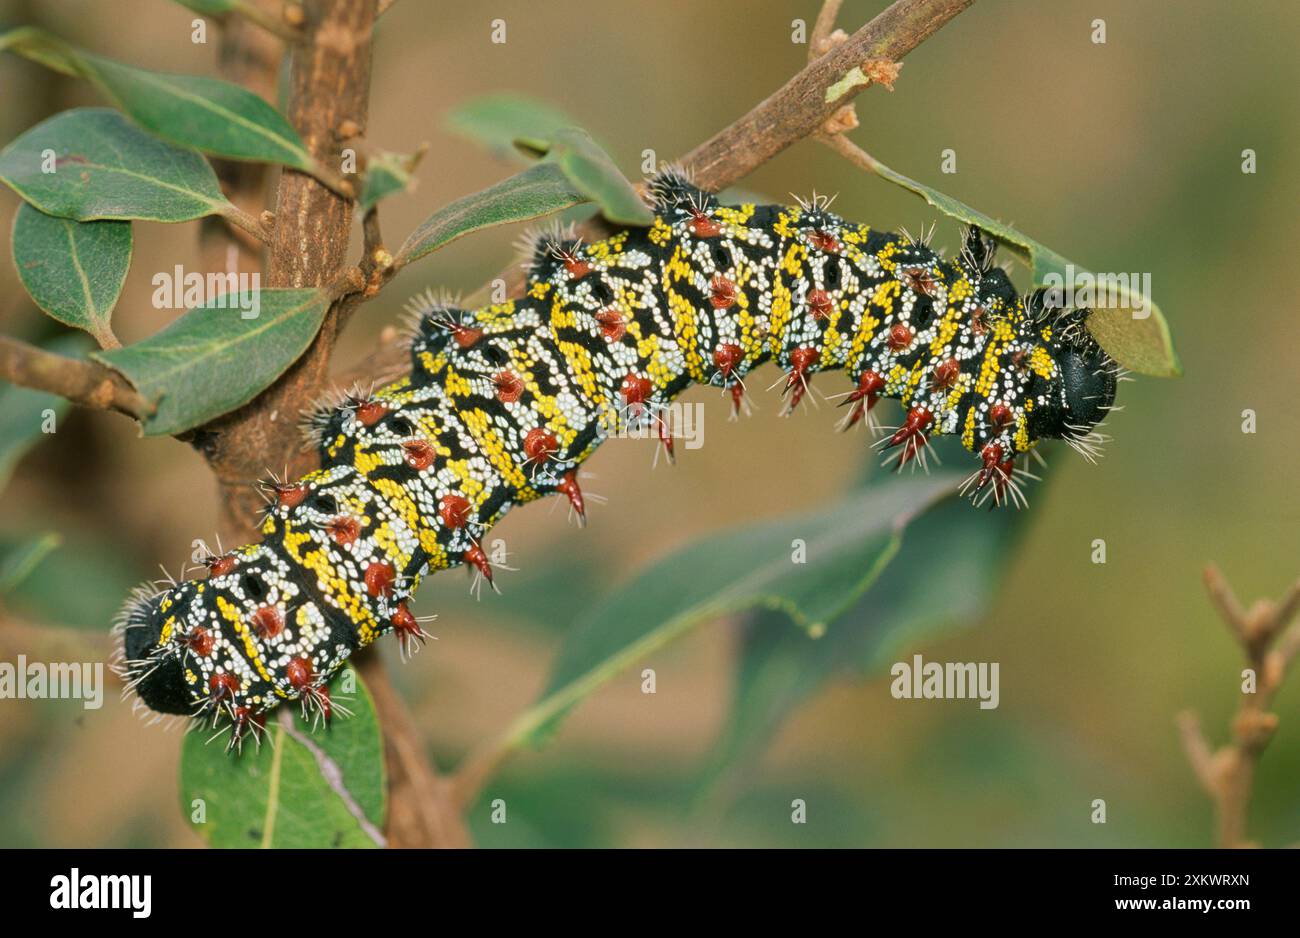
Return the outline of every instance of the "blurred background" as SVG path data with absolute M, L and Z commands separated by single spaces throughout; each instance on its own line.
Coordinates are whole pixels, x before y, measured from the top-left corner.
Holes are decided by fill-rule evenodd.
M 888 165 L 1001 218 L 1090 269 L 1149 271 L 1185 368 L 1185 378 L 1125 384 L 1106 457 L 1097 467 L 1058 453 L 1050 486 L 1034 487 L 1021 538 L 994 563 L 1003 570 L 987 611 L 940 640 L 901 647 L 897 658 L 1001 662 L 1001 707 L 982 712 L 973 701 L 895 701 L 886 675 L 828 682 L 802 702 L 727 786 L 708 782 L 734 695 L 742 630 L 736 621 L 704 625 L 645 661 L 658 672 L 658 694 L 642 695 L 637 666 L 580 706 L 543 751 L 519 753 L 490 784 L 468 819 L 480 846 L 1206 846 L 1212 838 L 1211 808 L 1188 770 L 1173 723 L 1178 709 L 1196 707 L 1213 741 L 1224 738 L 1240 685 L 1240 652 L 1204 599 L 1199 570 L 1216 560 L 1244 600 L 1279 596 L 1300 572 L 1294 349 L 1300 346 L 1300 315 L 1284 284 L 1300 234 L 1296 215 L 1300 6 L 1282 0 L 1241 5 L 1078 0 L 1033 4 L 981 0 L 909 56 L 894 93 L 872 88 L 859 98 L 857 142 Z M 634 178 L 647 146 L 666 159 L 685 152 L 772 92 L 805 63 L 806 47 L 791 43 L 792 18 L 816 19 L 817 2 L 495 2 L 491 7 L 398 0 L 378 26 L 369 143 L 404 153 L 430 142 L 415 193 L 385 203 L 385 232 L 394 244 L 432 210 L 518 169 L 442 129 L 446 111 L 478 94 L 515 90 L 558 104 L 590 130 Z M 459 570 L 430 579 L 419 598 L 439 640 L 394 672 L 441 769 L 502 728 L 540 692 L 563 633 L 581 613 L 658 555 L 743 520 L 823 507 L 855 484 L 871 460 L 862 434 L 835 435 L 830 407 L 778 421 L 776 393 L 758 393 L 759 414 L 731 424 L 715 391 L 691 396 L 707 402 L 706 445 L 652 471 L 653 443 L 621 440 L 592 459 L 590 488 L 610 498 L 581 533 L 543 505 L 513 513 L 500 529 L 521 572 L 502 575 L 506 597 L 473 602 Z M 107 628 L 128 587 L 189 555 L 192 538 L 212 536 L 217 518 L 215 487 L 200 456 L 172 439 L 142 439 L 125 417 L 71 411 L 55 434 L 24 456 L 0 496 L 0 537 L 57 531 L 64 542 L 0 609 L 0 660 L 97 660 L 108 652 Z M 175 787 L 181 736 L 138 721 L 111 686 L 98 712 L 74 702 L 0 701 L 0 846 L 200 845 L 182 819 Z M 0 0 L 0 24 L 35 23 L 100 54 L 156 70 L 214 74 L 214 47 L 190 43 L 191 12 L 164 0 Z M 822 146 L 799 143 L 741 183 L 770 199 L 837 191 L 836 212 L 877 227 L 917 229 L 938 220 L 937 243 L 954 247 L 958 229 L 913 196 L 852 168 Z M 505 227 L 468 237 L 414 266 L 354 320 L 337 359 L 344 365 L 369 352 L 406 297 L 431 285 L 472 292 L 504 268 L 519 230 Z M 1300 678 L 1275 703 L 1282 723 L 1257 775 L 1250 833 L 1271 847 L 1300 840 Z M 199 265 L 195 226 L 136 225 L 136 257 L 113 322 L 125 344 L 156 332 L 173 314 L 150 305 L 152 272 Z M 67 106 L 101 104 L 91 87 L 7 54 L 0 57 L 0 144 Z M 29 302 L 7 258 L 16 196 L 0 190 L 0 331 L 37 342 L 61 330 Z M 847 0 L 839 26 L 854 30 L 887 4 Z M 487 800 L 507 798 L 511 823 L 491 825 Z M 488 43 L 490 18 L 508 21 L 507 44 Z M 790 824 L 791 799 L 809 801 L 808 824 Z M 956 150 L 958 174 L 940 174 L 941 150 Z M 1094 538 L 1106 539 L 1107 564 L 1090 562 Z M 1106 799 L 1107 824 L 1090 823 L 1095 798 Z M 1258 153 L 1258 174 L 1241 173 L 1245 148 Z M 1241 432 L 1245 408 L 1258 413 L 1258 433 Z M 1093 20 L 1106 20 L 1106 44 L 1092 43 Z

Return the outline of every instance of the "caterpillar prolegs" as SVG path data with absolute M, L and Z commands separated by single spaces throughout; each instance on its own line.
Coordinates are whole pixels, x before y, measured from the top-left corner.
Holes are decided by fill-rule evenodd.
M 664 407 L 693 381 L 729 389 L 739 409 L 748 372 L 771 359 L 782 369 L 790 408 L 798 405 L 816 372 L 843 368 L 851 380 L 843 426 L 863 421 L 881 397 L 901 400 L 907 416 L 879 440 L 896 467 L 923 462 L 932 435 L 954 434 L 980 460 L 965 489 L 976 502 L 1019 502 L 1016 459 L 1045 438 L 1064 438 L 1088 455 L 1099 438 L 1094 428 L 1112 406 L 1119 369 L 1083 328 L 1088 311 L 1045 309 L 1040 295 L 1019 298 L 1004 270 L 993 265 L 993 241 L 975 227 L 966 232 L 959 258 L 947 262 L 921 241 L 847 222 L 831 213 L 825 198 L 788 206 L 725 205 L 670 171 L 650 183 L 656 221 L 589 244 L 561 236 L 537 240 L 524 297 L 468 312 L 428 299 L 417 304 L 410 375 L 374 393 L 353 395 L 312 418 L 322 468 L 295 482 L 272 482 L 261 542 L 209 558 L 207 577 L 134 596 L 119 617 L 125 677 L 153 710 L 229 723 L 235 746 L 284 699 L 329 717 L 327 682 L 354 651 L 393 631 L 406 650 L 425 636 L 407 605 L 423 574 L 468 563 L 491 585 L 492 569 L 481 545 L 484 533 L 514 505 L 562 493 L 581 520 L 586 513 L 576 469 L 609 434 L 609 412 L 644 430 L 661 425 Z

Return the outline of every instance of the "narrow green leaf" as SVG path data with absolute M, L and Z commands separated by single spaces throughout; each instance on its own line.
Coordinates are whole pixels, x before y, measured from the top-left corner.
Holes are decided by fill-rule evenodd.
M 957 498 L 947 498 L 914 520 L 904 532 L 901 547 L 889 566 L 887 576 L 879 577 L 823 638 L 813 641 L 804 633 L 790 628 L 784 617 L 767 612 L 757 614 L 743 631 L 731 713 L 714 754 L 709 781 L 726 772 L 741 774 L 792 711 L 831 681 L 846 676 L 868 677 L 887 669 L 901 655 L 915 653 L 923 644 L 979 619 L 999 586 L 1012 539 L 1023 527 L 1026 513 L 1010 511 L 980 512 Z
M 557 131 L 552 138 L 552 144 L 546 159 L 555 161 L 578 190 L 600 206 L 602 214 L 613 224 L 643 226 L 652 224 L 655 216 L 605 151 L 599 147 L 585 131 L 577 128 L 568 128 Z
M 55 69 L 87 79 L 139 125 L 173 143 L 231 159 L 278 163 L 313 172 L 315 163 L 295 129 L 276 109 L 252 92 L 229 82 L 200 76 L 165 74 L 132 67 L 88 53 L 34 27 L 23 27 L 0 35 L 0 49 L 9 49 Z
M 412 174 L 428 148 L 423 146 L 415 154 L 405 155 L 384 151 L 377 154 L 369 160 L 359 201 L 359 212 L 364 215 L 382 199 L 396 193 L 413 189 L 415 180 Z
M 178 222 L 221 213 L 230 208 L 208 163 L 197 153 L 171 145 L 138 128 L 119 113 L 109 109 L 77 109 L 65 111 L 33 127 L 0 152 L 0 178 L 33 206 L 48 214 L 81 221 L 139 219 L 166 222 Z
M 267 723 L 265 743 L 258 748 L 249 738 L 239 753 L 226 752 L 227 735 L 209 742 L 209 733 L 188 733 L 182 751 L 179 794 L 181 810 L 196 832 L 211 846 L 223 848 L 352 848 L 384 846 L 385 785 L 382 738 L 370 694 L 349 664 L 331 681 L 331 698 L 345 703 L 352 716 L 337 714 L 331 724 L 313 731 L 293 702 L 286 702 Z M 343 691 L 355 683 L 355 696 Z
M 305 351 L 319 329 L 330 301 L 320 290 L 283 289 L 254 291 L 247 295 L 225 295 L 191 310 L 148 339 L 120 349 L 96 352 L 91 356 L 121 372 L 144 396 L 157 402 L 157 411 L 144 425 L 145 435 L 176 434 L 200 425 L 247 402 L 272 383 Z
M 956 476 L 942 473 L 921 481 L 894 479 L 817 514 L 779 519 L 709 537 L 672 554 L 649 567 L 568 632 L 541 698 L 514 722 L 505 739 L 509 747 L 540 741 L 552 732 L 566 713 L 606 681 L 698 624 L 757 606 L 782 612 L 809 635 L 818 637 L 870 584 L 897 551 L 904 526 L 935 499 L 955 489 Z M 793 562 L 792 543 L 801 541 L 806 545 L 804 562 Z
M 62 538 L 57 532 L 47 532 L 40 535 L 16 541 L 0 544 L 0 594 L 8 593 L 30 575 L 47 555 L 60 545 Z
M 64 324 L 81 329 L 94 336 L 101 346 L 116 344 L 111 327 L 111 313 L 119 297 L 132 258 L 132 235 L 130 222 L 108 221 L 80 222 L 48 215 L 22 202 L 15 216 L 11 239 L 11 249 L 16 270 L 31 297 L 44 312 Z
M 19 460 L 49 432 L 57 432 L 59 421 L 72 405 L 65 399 L 53 394 L 5 383 L 0 386 L 0 492 L 5 488 Z M 84 337 L 69 335 L 51 342 L 46 346 L 51 352 L 80 357 L 86 344 Z
M 1123 366 L 1139 373 L 1159 377 L 1175 377 L 1183 372 L 1174 348 L 1168 325 L 1157 305 L 1149 299 L 1133 292 L 1122 284 L 1117 284 L 1119 301 L 1114 305 L 1094 310 L 1086 325 L 1102 347 Z M 1015 229 L 944 194 L 907 177 L 872 159 L 871 168 L 879 176 L 920 196 L 945 215 L 978 226 L 1028 260 L 1035 287 L 1078 281 L 1083 275 L 1092 276 L 1089 272 Z
M 470 140 L 484 144 L 500 154 L 513 153 L 517 155 L 516 142 L 521 142 L 535 151 L 545 152 L 557 131 L 577 125 L 575 121 L 563 111 L 548 104 L 523 96 L 508 93 L 488 95 L 472 99 L 449 112 L 443 122 L 447 129 Z
M 237 5 L 237 0 L 175 0 L 181 5 L 205 15 L 221 15 L 232 11 Z
M 395 265 L 399 267 L 426 255 L 471 232 L 499 225 L 526 220 L 549 214 L 588 200 L 554 163 L 542 163 L 533 166 L 491 187 L 448 204 L 424 221 L 406 240 L 397 253 Z

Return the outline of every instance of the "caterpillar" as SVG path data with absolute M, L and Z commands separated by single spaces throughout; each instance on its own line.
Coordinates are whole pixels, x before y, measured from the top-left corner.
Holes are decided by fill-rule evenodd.
M 1103 439 L 1095 428 L 1112 407 L 1122 369 L 1088 336 L 1085 310 L 1051 309 L 1040 293 L 1021 298 L 994 257 L 995 241 L 975 226 L 965 230 L 959 257 L 947 262 L 921 240 L 846 222 L 822 196 L 796 204 L 724 206 L 677 171 L 665 170 L 647 185 L 655 222 L 587 244 L 561 231 L 534 240 L 523 297 L 468 312 L 428 295 L 415 303 L 409 375 L 377 391 L 351 394 L 308 419 L 322 467 L 297 481 L 271 479 L 259 543 L 206 558 L 207 577 L 136 592 L 119 614 L 120 674 L 145 705 L 158 713 L 185 714 L 230 730 L 230 747 L 259 732 L 270 709 L 297 699 L 305 715 L 328 719 L 335 708 L 326 684 L 352 653 L 391 631 L 406 655 L 428 637 L 408 605 L 423 575 L 462 564 L 476 571 L 476 584 L 495 584 L 482 537 L 512 506 L 562 494 L 581 524 L 587 513 L 576 470 L 610 434 L 609 414 L 673 447 L 664 408 L 692 382 L 724 388 L 735 412 L 745 406 L 745 375 L 770 360 L 782 369 L 787 412 L 800 405 L 816 372 L 843 369 L 851 380 L 841 426 L 876 425 L 873 408 L 882 397 L 901 401 L 906 417 L 877 441 L 894 469 L 925 463 L 930 437 L 953 434 L 979 461 L 962 489 L 976 504 L 1023 504 L 1017 459 L 1045 438 L 1064 439 L 1090 458 Z

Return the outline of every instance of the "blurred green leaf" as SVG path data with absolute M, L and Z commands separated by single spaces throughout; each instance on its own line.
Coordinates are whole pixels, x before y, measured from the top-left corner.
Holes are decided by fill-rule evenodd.
M 377 154 L 369 160 L 359 201 L 359 212 L 363 215 L 382 199 L 390 195 L 413 188 L 414 180 L 412 174 L 428 147 L 421 147 L 415 154 L 405 155 L 384 151 Z
M 435 251 L 465 234 L 490 227 L 540 217 L 588 200 L 554 163 L 542 163 L 533 166 L 489 188 L 457 200 L 438 210 L 411 233 L 396 255 L 395 265 L 399 267 Z
M 779 610 L 808 634 L 819 635 L 863 592 L 893 557 L 906 524 L 934 500 L 954 488 L 957 478 L 948 473 L 920 480 L 896 478 L 817 514 L 783 518 L 705 538 L 650 566 L 568 632 L 541 698 L 518 718 L 507 733 L 505 745 L 512 747 L 545 739 L 571 709 L 606 681 L 698 624 L 754 607 Z M 794 562 L 793 553 L 800 541 L 806 554 L 804 562 Z
M 42 310 L 60 322 L 83 330 L 94 336 L 101 346 L 116 344 L 111 328 L 111 314 L 120 294 L 132 258 L 132 235 L 130 222 L 108 221 L 80 222 L 48 215 L 24 202 L 19 205 L 12 230 L 11 247 L 15 269 L 31 297 Z
M 25 580 L 48 555 L 60 545 L 62 538 L 57 532 L 47 532 L 40 535 L 19 540 L 0 543 L 0 594 L 8 593 Z
M 38 575 L 29 577 L 14 587 L 6 601 L 36 621 L 91 630 L 101 637 L 121 606 L 122 600 L 140 580 L 143 561 L 135 557 L 129 547 L 106 536 L 102 539 L 90 539 L 85 532 L 69 533 L 66 543 L 43 560 Z M 68 589 L 68 583 L 76 583 L 76 589 Z
M 0 178 L 27 201 L 47 214 L 84 221 L 107 219 L 179 222 L 232 210 L 209 164 L 198 153 L 171 145 L 138 128 L 115 110 L 83 107 L 62 112 L 23 133 L 0 153 Z M 55 172 L 43 171 L 50 164 Z
M 1139 373 L 1159 377 L 1173 377 L 1181 374 L 1182 370 L 1167 323 L 1157 305 L 1148 298 L 1133 294 L 1119 285 L 1120 302 L 1112 307 L 1094 310 L 1087 320 L 1087 327 L 1107 353 L 1125 367 Z M 1089 272 L 1015 229 L 955 199 L 897 172 L 868 156 L 873 173 L 924 198 L 928 203 L 949 217 L 977 226 L 1028 260 L 1035 288 L 1049 284 L 1054 276 L 1067 283 L 1070 279 L 1067 269 L 1072 267 L 1075 280 Z
M 0 386 L 0 492 L 6 486 L 18 462 L 45 434 L 46 411 L 52 412 L 55 421 L 53 429 L 57 430 L 57 424 L 72 405 L 65 399 L 53 394 L 6 383 Z M 54 352 L 80 357 L 85 343 L 81 337 L 66 336 L 49 343 L 45 347 Z
M 577 122 L 561 110 L 543 102 L 516 94 L 502 93 L 474 98 L 450 111 L 443 122 L 447 129 L 469 139 L 486 145 L 500 154 L 513 153 L 519 156 L 516 141 L 523 142 L 529 149 L 545 152 L 555 133 L 563 129 L 576 126 Z
M 142 127 L 174 143 L 230 159 L 279 163 L 315 173 L 316 164 L 297 133 L 284 116 L 254 93 L 230 82 L 199 76 L 158 73 L 125 65 L 83 51 L 35 27 L 22 27 L 0 35 L 0 50 L 7 49 L 63 72 L 85 78 Z
M 884 576 L 880 577 L 823 638 L 815 639 L 790 627 L 783 617 L 769 612 L 755 615 L 744 627 L 739 652 L 739 666 L 731 712 L 708 773 L 711 781 L 724 772 L 742 772 L 791 711 L 830 681 L 847 676 L 867 677 L 887 668 L 898 656 L 953 630 L 973 623 L 981 616 L 998 587 L 1014 535 L 1023 527 L 1027 514 L 1015 511 L 980 511 L 956 497 L 949 497 L 912 521 L 903 533 L 901 546 Z
M 580 192 L 599 205 L 605 218 L 614 224 L 644 226 L 652 224 L 655 216 L 605 151 L 599 147 L 585 131 L 575 128 L 567 128 L 555 132 L 546 159 L 556 163 Z
M 546 104 L 519 95 L 501 94 L 475 99 L 451 111 L 445 123 L 452 131 L 501 151 L 513 148 L 535 158 L 543 157 L 559 166 L 577 190 L 599 205 L 603 216 L 614 224 L 644 226 L 653 223 L 654 215 L 603 148 L 565 113 Z
M 238 4 L 236 0 L 176 0 L 179 4 L 197 12 L 208 15 L 220 15 L 234 10 Z
M 196 832 L 212 846 L 226 848 L 350 848 L 384 846 L 385 782 L 382 739 L 371 696 L 351 665 L 345 666 L 331 683 L 331 699 L 345 703 L 352 716 L 337 713 L 331 724 L 314 732 L 292 701 L 285 702 L 267 723 L 265 743 L 259 747 L 247 738 L 241 753 L 227 753 L 228 732 L 212 742 L 203 731 L 187 734 L 182 752 L 180 778 L 180 807 Z M 341 695 L 339 689 L 355 681 L 356 693 L 352 700 Z M 201 804 L 205 820 L 195 823 L 196 803 Z
M 121 372 L 144 396 L 157 402 L 157 410 L 144 425 L 145 435 L 175 434 L 199 425 L 241 406 L 267 387 L 305 351 L 319 329 L 330 302 L 323 291 L 302 289 L 256 290 L 246 297 L 221 296 L 205 305 L 190 310 L 155 335 L 124 348 L 93 353 L 93 357 Z M 239 303 L 260 304 L 256 317 L 244 318 Z

